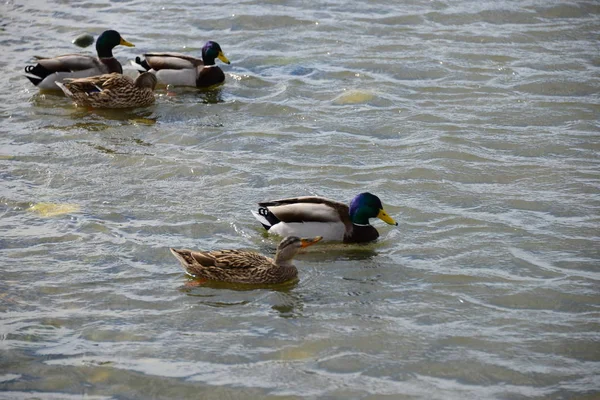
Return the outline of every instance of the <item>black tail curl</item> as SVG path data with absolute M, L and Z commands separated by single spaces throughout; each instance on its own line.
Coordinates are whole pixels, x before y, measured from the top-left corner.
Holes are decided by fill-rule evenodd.
M 34 65 L 36 66 L 30 65 L 25 66 L 25 73 L 29 75 L 25 76 L 36 86 L 40 84 L 45 78 L 53 73 L 39 64 Z
M 264 217 L 271 225 L 269 226 L 262 224 L 265 229 L 268 230 L 273 226 L 281 222 L 268 208 L 264 207 L 259 207 L 258 212 L 258 214 Z
M 135 60 L 136 63 L 142 66 L 142 67 L 148 71 L 152 68 L 151 67 L 147 62 L 146 60 L 142 60 L 140 57 L 136 57 Z

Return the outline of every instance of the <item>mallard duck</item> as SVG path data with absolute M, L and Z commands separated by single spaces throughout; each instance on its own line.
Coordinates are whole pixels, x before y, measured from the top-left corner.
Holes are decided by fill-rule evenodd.
M 258 203 L 258 212 L 252 211 L 253 215 L 269 232 L 282 236 L 294 235 L 299 236 L 321 235 L 324 240 L 335 241 L 342 241 L 346 243 L 362 243 L 372 241 L 379 237 L 378 231 L 368 223 L 370 218 L 378 218 L 391 225 L 397 225 L 397 222 L 386 213 L 379 198 L 371 193 L 361 193 L 352 200 L 349 206 L 343 203 L 321 197 L 311 196 L 283 199 Z
M 170 249 L 173 254 L 180 262 L 186 271 L 194 277 L 215 281 L 250 284 L 275 284 L 287 282 L 297 277 L 297 268 L 292 264 L 292 260 L 299 250 L 318 242 L 322 237 L 304 238 L 291 236 L 283 239 L 278 245 L 275 259 L 270 258 L 254 252 L 238 250 L 225 250 L 204 252 L 184 249 Z
M 134 45 L 122 38 L 118 32 L 113 30 L 109 30 L 102 33 L 98 38 L 96 42 L 96 49 L 98 57 L 81 54 L 70 54 L 58 56 L 53 58 L 37 57 L 38 61 L 37 65 L 29 65 L 25 67 L 26 77 L 36 86 L 41 89 L 57 90 L 56 82 L 61 82 L 66 78 L 79 78 L 93 76 L 115 72 L 119 74 L 123 72 L 121 64 L 113 57 L 112 49 L 118 45 L 122 45 L 130 47 L 134 47 Z
M 115 73 L 84 78 L 74 79 L 65 79 L 64 83 L 56 82 L 60 89 L 78 105 L 96 108 L 119 108 L 144 107 L 154 103 L 155 99 L 153 91 L 157 83 L 156 77 L 150 73 L 142 73 L 134 80 L 130 77 Z
M 182 86 L 195 86 L 199 88 L 207 87 L 224 82 L 225 76 L 222 70 L 215 63 L 216 58 L 227 64 L 231 63 L 224 54 L 219 44 L 213 41 L 208 41 L 202 49 L 202 59 L 179 53 L 148 53 L 144 54 L 144 60 L 137 56 L 133 65 L 139 69 L 145 71 L 149 71 L 156 74 L 160 83 L 167 85 Z

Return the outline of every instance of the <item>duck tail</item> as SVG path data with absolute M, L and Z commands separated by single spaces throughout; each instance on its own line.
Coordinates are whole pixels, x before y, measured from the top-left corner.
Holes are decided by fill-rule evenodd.
M 251 210 L 253 215 L 263 226 L 267 231 L 273 226 L 279 223 L 280 221 L 274 214 L 265 207 L 259 207 L 258 212 Z
M 25 68 L 26 77 L 36 86 L 37 86 L 49 75 L 53 73 L 47 69 L 40 64 L 36 64 L 35 66 L 31 65 L 27 65 Z
M 179 260 L 183 268 L 187 270 L 187 269 L 190 264 L 191 255 L 191 251 L 186 249 L 180 249 L 170 248 L 171 253 Z
M 184 255 L 187 251 L 183 249 L 181 249 L 169 248 L 173 255 L 180 260 L 183 258 L 183 253 Z
M 139 56 L 135 58 L 135 61 L 130 61 L 130 63 L 134 68 L 140 72 L 146 72 L 150 70 L 151 68 L 149 64 L 148 64 L 146 60 L 142 60 Z
M 42 79 L 36 78 L 30 76 L 26 76 L 34 86 L 38 86 L 42 81 Z

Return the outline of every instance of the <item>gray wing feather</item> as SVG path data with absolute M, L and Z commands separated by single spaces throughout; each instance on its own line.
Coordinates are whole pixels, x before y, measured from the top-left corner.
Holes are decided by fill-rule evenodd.
M 145 60 L 151 68 L 157 71 L 163 69 L 189 69 L 204 65 L 201 59 L 180 53 L 166 52 L 164 53 L 148 53 L 144 54 Z
M 100 72 L 107 70 L 105 66 L 95 57 L 84 55 L 70 54 L 51 58 L 39 58 L 38 63 L 48 70 L 58 72 L 65 72 L 80 71 L 95 68 Z
M 307 196 L 301 197 L 282 199 L 259 203 L 259 206 L 268 208 L 280 221 L 291 223 L 292 222 L 343 222 L 347 219 L 348 213 L 348 206 L 340 202 L 316 196 Z

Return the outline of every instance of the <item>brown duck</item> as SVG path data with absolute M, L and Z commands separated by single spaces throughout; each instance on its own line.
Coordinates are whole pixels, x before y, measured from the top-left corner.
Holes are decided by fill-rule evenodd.
M 141 74 L 134 80 L 127 76 L 115 73 L 84 78 L 74 79 L 66 79 L 64 83 L 55 82 L 63 92 L 74 101 L 77 105 L 98 108 L 120 108 L 143 107 L 153 104 L 155 100 L 153 91 L 157 83 L 156 77 L 150 73 L 145 73 Z
M 275 259 L 270 258 L 254 252 L 238 250 L 221 250 L 205 252 L 201 251 L 193 251 L 185 249 L 170 249 L 174 256 L 179 260 L 186 271 L 194 277 L 215 281 L 250 284 L 277 284 L 286 282 L 297 278 L 298 270 L 292 263 L 293 258 L 301 248 L 307 247 L 321 240 L 319 236 L 312 238 L 300 238 L 291 236 L 283 239 L 278 246 Z

